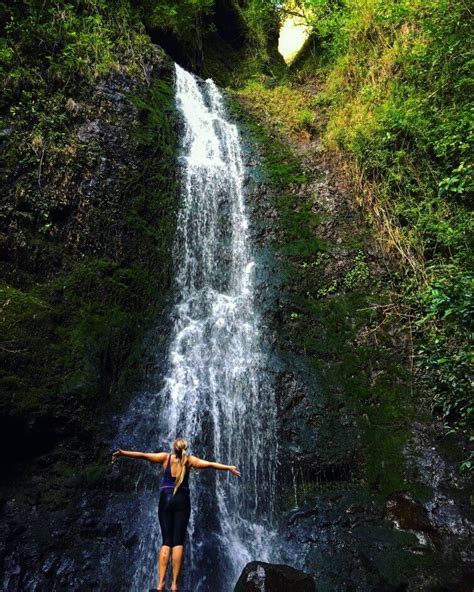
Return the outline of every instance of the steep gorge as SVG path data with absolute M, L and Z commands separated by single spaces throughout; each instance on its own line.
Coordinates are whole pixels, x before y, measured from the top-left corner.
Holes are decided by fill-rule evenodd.
M 6 372 L 2 379 L 2 443 L 9 451 L 2 484 L 4 588 L 10 590 L 31 588 L 128 589 L 146 532 L 125 529 L 107 507 L 130 513 L 126 500 L 135 490 L 145 497 L 156 474 L 130 466 L 112 470 L 107 461 L 126 404 L 138 391 L 158 389 L 170 328 L 165 325 L 172 303 L 171 249 L 177 215 L 177 140 L 179 129 L 174 104 L 174 76 L 171 58 L 151 46 L 138 72 L 115 71 L 64 97 L 65 138 L 51 139 L 32 132 L 29 121 L 2 129 L 6 182 L 14 201 L 8 210 L 1 243 L 5 267 L 2 312 L 8 331 L 2 350 Z M 245 184 L 259 275 L 258 303 L 268 340 L 268 369 L 275 379 L 279 425 L 278 507 L 282 513 L 277 549 L 282 561 L 314 574 L 318 590 L 471 590 L 473 577 L 469 532 L 472 527 L 468 477 L 458 474 L 456 438 L 441 437 L 428 412 L 418 412 L 411 369 L 410 328 L 399 327 L 400 316 L 387 314 L 394 305 L 397 262 L 387 258 L 359 208 L 348 180 L 320 145 L 318 127 L 310 126 L 294 136 L 261 114 L 246 94 L 235 91 L 226 100 L 244 141 Z M 263 66 L 258 62 L 235 61 L 252 44 L 235 3 L 220 2 L 216 27 L 192 48 L 177 34 L 163 31 L 163 45 L 186 66 L 223 84 L 238 83 Z M 271 32 L 264 70 L 271 89 L 282 66 L 275 53 L 276 36 Z M 160 43 L 160 30 L 146 24 L 153 41 Z M 144 443 L 135 433 L 134 442 L 139 449 Z M 114 566 L 105 576 L 103 565 Z

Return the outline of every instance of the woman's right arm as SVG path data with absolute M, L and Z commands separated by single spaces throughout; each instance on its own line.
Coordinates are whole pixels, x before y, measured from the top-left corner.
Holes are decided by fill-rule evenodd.
M 227 470 L 240 477 L 240 471 L 238 471 L 236 466 L 225 465 L 220 463 L 206 460 L 193 456 L 189 456 L 189 463 L 192 467 L 201 469 L 202 468 L 212 468 L 218 470 Z
M 167 456 L 167 452 L 154 453 L 150 453 L 135 451 L 130 451 L 119 449 L 112 454 L 112 462 L 115 462 L 119 456 L 126 456 L 131 458 L 135 458 L 147 460 L 151 462 L 160 463 L 164 462 Z

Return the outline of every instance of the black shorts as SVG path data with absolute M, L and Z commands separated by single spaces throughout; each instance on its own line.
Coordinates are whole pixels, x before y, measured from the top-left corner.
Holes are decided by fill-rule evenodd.
M 158 511 L 160 524 L 163 540 L 162 544 L 172 547 L 184 544 L 187 526 L 189 521 L 191 508 L 189 489 L 178 489 L 174 496 L 172 488 L 162 489 L 160 494 Z

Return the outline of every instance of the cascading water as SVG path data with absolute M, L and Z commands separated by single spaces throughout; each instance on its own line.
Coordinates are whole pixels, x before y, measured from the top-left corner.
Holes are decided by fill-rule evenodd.
M 171 316 L 172 329 L 164 385 L 158 395 L 146 394 L 130 412 L 135 418 L 127 417 L 120 434 L 138 445 L 153 441 L 155 451 L 158 440 L 165 451 L 176 436 L 187 437 L 192 453 L 199 457 L 236 465 L 243 474 L 240 478 L 228 472 L 209 470 L 195 471 L 190 478 L 192 511 L 185 554 L 182 587 L 196 592 L 231 591 L 245 563 L 252 560 L 275 561 L 271 527 L 274 504 L 277 448 L 274 390 L 267 374 L 267 367 L 254 300 L 255 263 L 252 257 L 244 195 L 244 170 L 238 128 L 227 120 L 222 95 L 211 80 L 203 82 L 176 65 L 176 103 L 182 121 L 180 165 L 181 169 L 181 205 L 174 248 L 176 301 Z M 137 501 L 135 527 L 147 531 L 139 546 L 140 557 L 132 588 L 140 592 L 154 581 L 156 554 L 160 543 L 156 494 L 142 493 Z M 151 491 L 159 481 L 152 485 L 151 470 L 144 467 L 141 475 Z
M 182 203 L 175 246 L 177 301 L 174 312 L 174 330 L 169 357 L 170 366 L 162 396 L 163 403 L 162 420 L 168 427 L 168 441 L 181 434 L 190 440 L 194 454 L 238 466 L 243 477 L 214 472 L 192 479 L 194 512 L 190 524 L 190 568 L 188 578 L 194 590 L 231 589 L 245 563 L 252 559 L 268 559 L 269 551 L 264 529 L 268 528 L 273 508 L 276 447 L 275 404 L 271 385 L 265 374 L 265 358 L 261 348 L 258 316 L 255 311 L 253 277 L 255 265 L 251 255 L 243 190 L 244 170 L 237 127 L 227 121 L 221 93 L 210 79 L 201 86 L 194 76 L 176 65 L 176 101 L 184 123 L 180 161 L 182 165 Z

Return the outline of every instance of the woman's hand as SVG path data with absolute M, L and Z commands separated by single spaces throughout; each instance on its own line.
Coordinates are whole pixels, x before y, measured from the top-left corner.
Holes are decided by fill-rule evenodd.
M 236 466 L 230 466 L 228 470 L 232 473 L 238 476 L 242 475 L 241 474 L 239 470 L 238 470 Z
M 118 449 L 112 454 L 112 458 L 111 462 L 114 463 L 118 458 L 120 456 L 123 454 L 123 450 L 122 449 Z

